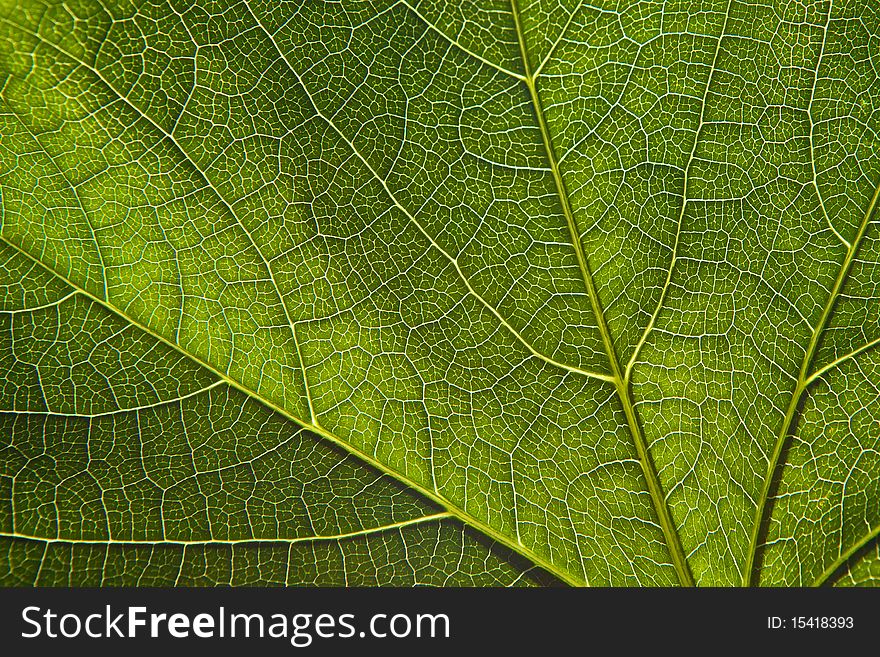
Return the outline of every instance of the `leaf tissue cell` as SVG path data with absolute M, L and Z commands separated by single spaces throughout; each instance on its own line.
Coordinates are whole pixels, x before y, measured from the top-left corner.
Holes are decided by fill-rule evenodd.
M 880 7 L 876 0 L 665 0 L 345 0 L 334 2 L 231 0 L 0 0 L 0 583 L 7 585 L 490 585 L 739 586 L 872 585 L 880 581 Z

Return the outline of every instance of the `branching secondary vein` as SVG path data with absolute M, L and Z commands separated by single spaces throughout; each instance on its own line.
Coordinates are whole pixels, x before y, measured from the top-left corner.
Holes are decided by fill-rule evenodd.
M 122 311 L 107 301 L 100 299 L 72 281 L 62 273 L 40 263 L 31 254 L 2 234 L 2 225 L 0 225 L 0 240 L 31 261 L 44 267 L 68 285 L 151 336 L 179 353 L 202 366 L 233 388 L 251 397 L 290 420 L 331 442 L 381 472 L 399 481 L 411 489 L 446 509 L 449 514 L 500 544 L 516 552 L 565 583 L 575 586 L 589 584 L 585 580 L 575 577 L 524 545 L 494 528 L 416 481 L 389 467 L 371 455 L 346 442 L 322 427 L 298 417 L 285 408 L 262 397 L 207 361 L 186 352 L 178 345 Z
M 518 330 L 514 327 L 481 295 L 475 290 L 455 257 L 443 248 L 408 209 L 401 203 L 383 178 L 360 152 L 353 143 L 335 124 L 330 117 L 323 113 L 300 76 L 276 42 L 272 34 L 265 28 L 246 2 L 245 4 L 253 19 L 270 40 L 287 67 L 297 80 L 312 106 L 313 110 L 346 144 L 382 187 L 395 206 L 409 219 L 439 253 L 450 262 L 469 293 L 475 298 L 535 357 L 555 367 L 605 382 L 611 382 L 613 378 L 606 374 L 585 369 L 556 360 L 540 352 L 525 339 Z
M 626 366 L 624 374 L 625 381 L 629 384 L 633 369 L 638 360 L 639 355 L 655 325 L 663 306 L 670 287 L 677 260 L 683 222 L 688 203 L 690 176 L 690 170 L 696 154 L 700 137 L 705 123 L 705 112 L 710 86 L 717 67 L 722 41 L 727 28 L 732 1 L 729 1 L 725 13 L 725 18 L 716 45 L 711 66 L 707 78 L 702 99 L 698 126 L 695 133 L 691 150 L 684 167 L 684 175 L 681 205 L 677 221 L 674 242 L 665 280 L 655 308 Z
M 851 268 L 854 258 L 880 203 L 880 181 L 877 186 L 861 222 L 858 231 L 847 252 L 825 304 L 819 321 L 815 327 L 802 361 L 797 381 L 771 455 L 752 525 L 750 544 L 743 576 L 743 586 L 758 584 L 758 554 L 772 507 L 770 498 L 772 489 L 780 469 L 784 464 L 781 458 L 785 446 L 794 429 L 803 395 L 811 383 L 819 376 L 841 360 L 836 361 L 815 375 L 810 375 L 810 368 L 821 338 L 832 314 L 835 305 Z
M 265 543 L 282 544 L 292 544 L 310 542 L 342 540 L 406 528 L 412 526 L 453 518 L 453 514 L 447 511 L 402 521 L 343 533 L 306 536 L 290 538 L 259 538 L 186 540 L 164 539 L 159 540 L 119 539 L 74 539 L 59 537 L 45 537 L 9 532 L 0 532 L 0 537 L 47 543 L 57 543 L 81 545 L 161 545 L 198 546 L 221 545 L 249 545 Z
M 693 586 L 693 580 L 654 465 L 638 420 L 627 381 L 623 374 L 583 248 L 566 187 L 559 166 L 532 70 L 524 33 L 521 22 L 518 0 L 511 0 L 511 6 L 526 74 L 525 80 L 539 125 L 548 159 L 550 163 L 557 192 L 568 227 L 582 276 L 599 329 L 612 373 L 612 379 L 626 417 L 627 425 L 636 448 L 652 501 L 680 583 L 686 586 Z

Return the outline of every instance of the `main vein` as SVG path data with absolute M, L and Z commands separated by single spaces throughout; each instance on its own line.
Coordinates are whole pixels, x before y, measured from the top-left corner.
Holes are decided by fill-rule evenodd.
M 611 378 L 624 411 L 628 428 L 633 440 L 645 478 L 654 509 L 661 527 L 679 582 L 685 586 L 693 586 L 693 580 L 655 468 L 634 407 L 628 380 L 622 371 L 583 247 L 564 180 L 562 176 L 536 84 L 536 74 L 531 65 L 520 14 L 518 0 L 511 0 L 511 7 L 525 73 L 524 83 L 528 89 L 542 136 L 557 192 L 570 234 L 583 280 L 598 327 L 612 374 Z
M 879 181 L 862 220 L 855 238 L 850 244 L 827 299 L 820 318 L 813 331 L 802 361 L 795 387 L 769 461 L 762 490 L 754 517 L 746 563 L 743 573 L 743 585 L 748 586 L 758 584 L 757 554 L 769 512 L 772 507 L 769 500 L 774 481 L 784 463 L 781 457 L 788 439 L 793 431 L 802 397 L 810 384 L 829 368 L 824 368 L 814 375 L 810 373 L 813 359 L 838 297 L 849 272 L 860 244 L 880 203 L 880 183 Z

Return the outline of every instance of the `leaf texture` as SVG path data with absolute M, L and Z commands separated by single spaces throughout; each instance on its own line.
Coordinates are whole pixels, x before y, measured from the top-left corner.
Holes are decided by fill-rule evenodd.
M 19 271 L 25 284 L 6 288 L 2 308 L 6 375 L 0 426 L 5 437 L 2 456 L 4 578 L 17 585 L 202 585 L 206 584 L 437 585 L 509 585 L 549 580 L 529 564 L 476 537 L 434 505 L 262 405 L 67 286 L 7 246 L 0 249 L 7 271 Z
M 880 524 L 880 294 L 880 8 L 874 0 L 676 2 L 527 0 L 339 2 L 0 0 L 0 193 L 2 197 L 2 408 L 5 581 L 52 583 L 413 583 L 653 585 L 796 585 L 873 583 Z

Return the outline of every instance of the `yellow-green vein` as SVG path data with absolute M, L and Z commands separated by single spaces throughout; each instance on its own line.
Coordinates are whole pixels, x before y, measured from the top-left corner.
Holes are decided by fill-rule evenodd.
M 654 465 L 636 413 L 630 391 L 622 371 L 583 247 L 563 177 L 561 173 L 537 88 L 522 27 L 518 0 L 511 0 L 511 7 L 526 75 L 525 81 L 539 126 L 559 199 L 568 227 L 585 287 L 595 316 L 612 373 L 612 380 L 624 411 L 628 428 L 633 439 L 655 512 L 662 530 L 679 582 L 687 587 L 693 585 L 693 580 Z
M 809 385 L 817 377 L 810 374 L 813 359 L 838 297 L 846 279 L 860 244 L 871 222 L 880 200 L 880 183 L 878 183 L 858 230 L 848 249 L 829 294 L 819 320 L 814 328 L 800 367 L 799 374 L 780 429 L 770 456 L 761 493 L 757 504 L 750 535 L 750 541 L 743 576 L 743 585 L 754 585 L 758 582 L 757 556 L 764 527 L 768 519 L 767 515 L 772 508 L 769 499 L 773 484 L 779 469 L 782 465 L 781 456 L 794 427 L 802 397 Z

